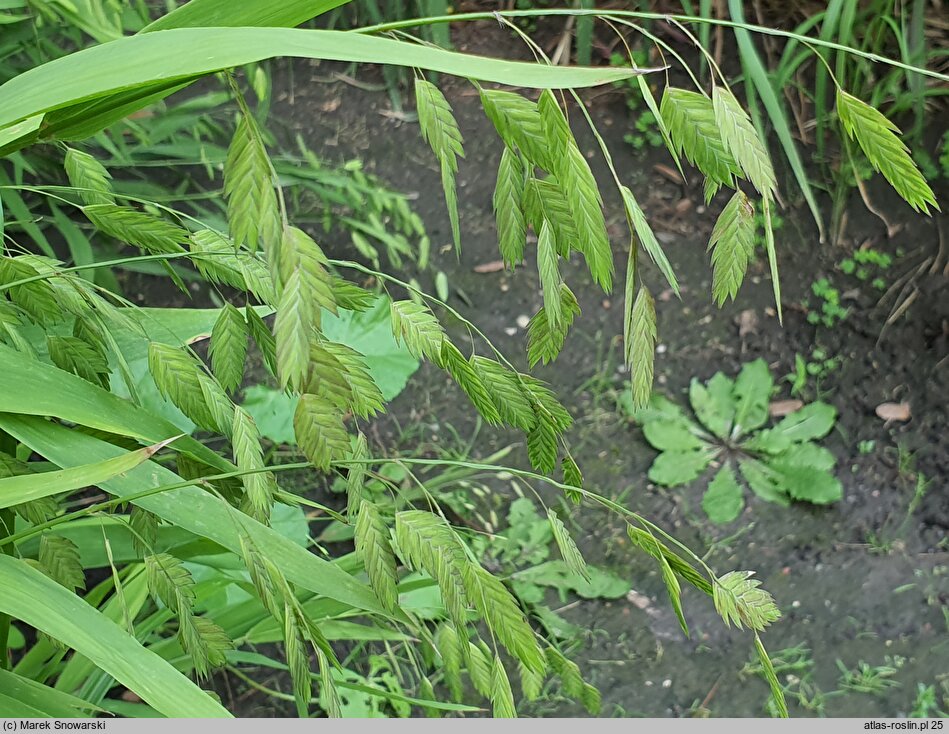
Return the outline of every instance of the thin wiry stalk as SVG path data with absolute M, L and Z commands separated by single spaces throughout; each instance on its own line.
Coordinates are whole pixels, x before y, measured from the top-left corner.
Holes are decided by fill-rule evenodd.
M 730 28 L 742 28 L 755 33 L 805 42 L 904 70 L 920 74 L 944 81 L 949 81 L 949 75 L 839 43 L 779 29 L 727 20 L 684 15 L 612 10 L 605 12 L 601 10 L 566 9 L 521 10 L 469 13 L 394 21 L 355 29 L 348 32 L 364 34 L 381 33 L 402 28 L 463 21 L 496 20 L 499 16 L 508 18 L 525 17 L 596 15 L 612 18 L 633 18 L 641 20 L 659 20 L 718 25 Z

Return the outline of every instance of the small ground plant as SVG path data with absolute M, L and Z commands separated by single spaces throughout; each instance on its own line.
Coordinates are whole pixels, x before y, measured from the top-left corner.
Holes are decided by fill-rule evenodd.
M 831 284 L 827 278 L 820 278 L 812 283 L 811 289 L 816 301 L 814 308 L 807 314 L 807 321 L 814 325 L 822 325 L 830 330 L 848 317 L 848 309 L 841 305 L 841 295 L 839 290 Z M 804 303 L 805 309 L 810 306 L 809 300 L 805 299 Z
M 703 496 L 702 506 L 711 521 L 720 525 L 738 518 L 745 506 L 743 483 L 760 499 L 786 506 L 793 500 L 823 505 L 841 500 L 842 486 L 833 473 L 836 461 L 832 453 L 815 442 L 829 433 L 836 420 L 836 410 L 828 404 L 817 402 L 803 406 L 768 428 L 769 406 L 774 386 L 767 364 L 761 359 L 745 365 L 734 380 L 718 372 L 704 385 L 694 378 L 689 389 L 691 413 L 664 397 L 654 396 L 648 407 L 633 412 L 633 418 L 641 425 L 645 439 L 660 452 L 649 469 L 649 480 L 670 487 L 689 485 L 705 473 L 710 466 L 718 467 Z
M 842 259 L 838 266 L 843 274 L 855 276 L 861 282 L 869 281 L 872 286 L 879 290 L 884 290 L 886 286 L 885 276 L 893 261 L 892 255 L 869 248 L 855 251 L 852 256 Z

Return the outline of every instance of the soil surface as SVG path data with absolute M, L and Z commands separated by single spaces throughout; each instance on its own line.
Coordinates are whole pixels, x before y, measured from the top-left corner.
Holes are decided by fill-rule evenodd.
M 664 150 L 633 151 L 622 139 L 634 126 L 621 91 L 601 88 L 584 95 L 619 170 L 640 201 L 682 283 L 681 300 L 670 294 L 656 268 L 646 264 L 644 279 L 657 296 L 660 348 L 656 364 L 656 388 L 681 403 L 691 378 L 709 379 L 717 370 L 734 377 L 744 362 L 766 359 L 781 390 L 774 399 L 787 399 L 797 354 L 810 361 L 816 347 L 838 365 L 807 381 L 802 398 L 830 402 L 839 412 L 838 424 L 824 443 L 836 456 L 845 499 L 825 509 L 796 503 L 787 509 L 750 497 L 739 521 L 723 527 L 710 524 L 698 505 L 704 485 L 668 490 L 651 485 L 645 474 L 655 454 L 615 402 L 626 381 L 621 359 L 622 295 L 599 292 L 575 258 L 564 274 L 583 307 L 558 361 L 534 373 L 550 382 L 577 420 L 569 439 L 590 488 L 619 501 L 663 527 L 699 553 L 718 573 L 753 568 L 785 615 L 762 636 L 771 653 L 802 643 L 812 652 L 814 684 L 827 698 L 807 706 L 790 700 L 792 716 L 894 716 L 911 712 L 918 684 L 940 686 L 949 673 L 949 517 L 947 420 L 949 315 L 945 246 L 938 219 L 921 218 L 890 196 L 878 178 L 869 183 L 868 196 L 901 229 L 892 238 L 854 191 L 844 235 L 836 245 L 820 244 L 810 214 L 797 203 L 789 176 L 780 182 L 789 200 L 777 235 L 785 324 L 777 322 L 766 261 L 760 250 L 736 302 L 719 309 L 711 303 L 707 239 L 723 197 L 704 208 L 700 186 L 676 184 L 653 166 L 672 164 Z M 448 247 L 451 236 L 437 166 L 409 113 L 392 112 L 388 96 L 361 83 L 380 84 L 380 74 L 336 66 L 303 62 L 276 66 L 272 118 L 332 162 L 356 158 L 393 188 L 411 193 L 432 239 L 432 266 L 426 272 L 406 272 L 433 293 L 435 272 L 447 274 L 451 305 L 471 320 L 520 368 L 527 369 L 525 321 L 542 303 L 533 261 L 514 272 L 477 273 L 474 267 L 499 259 L 491 200 L 501 145 L 470 84 L 458 79 L 439 79 L 464 133 L 466 154 L 457 176 L 463 242 L 460 257 Z M 654 563 L 628 546 L 622 521 L 595 508 L 574 510 L 574 532 L 589 563 L 605 566 L 629 578 L 636 594 L 613 603 L 573 600 L 560 613 L 586 630 L 572 656 L 603 694 L 603 716 L 764 715 L 768 689 L 762 679 L 741 670 L 754 656 L 751 636 L 725 627 L 708 598 L 686 589 L 683 603 L 693 634 L 687 639 L 679 629 Z M 425 441 L 450 446 L 475 435 L 469 452 L 474 460 L 514 443 L 506 464 L 529 468 L 521 437 L 476 426 L 474 410 L 440 371 L 424 366 L 375 429 L 375 438 L 395 446 L 404 440 L 397 426 L 418 425 Z M 604 192 L 617 266 L 621 271 L 629 241 L 621 206 L 577 109 L 570 119 Z M 841 665 L 851 670 L 862 663 L 894 666 L 896 685 L 871 694 L 840 689 Z M 870 246 L 895 257 L 883 273 L 885 290 L 843 272 L 840 263 L 856 249 Z M 809 324 L 808 313 L 816 306 L 811 284 L 822 276 L 841 292 L 848 316 L 831 328 Z M 455 41 L 460 49 L 527 58 L 523 49 L 471 28 Z M 582 709 L 555 696 L 520 708 L 525 715 L 582 716 Z M 909 402 L 910 420 L 885 422 L 874 411 L 884 402 Z M 355 257 L 344 242 L 323 242 L 333 255 Z M 468 340 L 464 327 L 448 324 L 459 346 Z M 909 297 L 909 305 L 887 324 L 892 312 Z M 920 476 L 929 484 L 914 503 Z M 944 179 L 936 198 L 949 202 Z M 537 487 L 553 503 L 557 496 Z

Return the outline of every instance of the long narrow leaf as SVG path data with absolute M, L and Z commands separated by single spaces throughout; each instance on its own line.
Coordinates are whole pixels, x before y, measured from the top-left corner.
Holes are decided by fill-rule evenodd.
M 238 2 L 231 0 L 191 0 L 191 1 L 156 20 L 143 29 L 142 33 L 188 27 L 294 27 L 348 2 L 350 0 L 282 0 L 278 3 L 271 0 L 242 0 Z
M 0 509 L 26 502 L 99 484 L 132 469 L 148 459 L 174 439 L 170 439 L 165 441 L 103 461 L 51 472 L 26 474 L 0 479 Z
M 0 412 L 53 417 L 89 427 L 154 443 L 179 435 L 180 431 L 176 426 L 89 382 L 51 366 L 34 360 L 4 345 L 0 346 Z M 233 471 L 235 466 L 187 435 L 173 441 L 174 447 L 189 453 L 223 472 Z
M 748 31 L 740 26 L 735 26 L 734 30 L 746 76 L 751 80 L 767 112 L 772 125 L 818 228 L 820 241 L 824 242 L 824 229 L 821 214 L 801 159 L 793 139 L 783 105 L 779 99 Z M 744 23 L 742 4 L 739 0 L 729 0 L 729 6 L 732 19 L 737 23 Z
M 88 717 L 97 707 L 89 702 L 17 674 L 0 668 L 0 695 L 36 710 L 43 716 L 62 718 Z M 0 710 L 7 716 L 17 715 L 0 701 Z
M 136 499 L 134 504 L 175 525 L 239 553 L 241 532 L 246 533 L 288 579 L 302 588 L 345 603 L 359 610 L 384 612 L 383 607 L 368 587 L 335 565 L 320 558 L 271 529 L 244 515 L 240 515 L 222 499 L 196 486 L 191 486 Z M 115 456 L 121 450 L 111 444 L 36 417 L 1 415 L 0 423 L 3 429 L 57 465 L 70 466 L 89 459 L 104 460 Z M 118 497 L 133 495 L 151 487 L 180 484 L 183 480 L 173 472 L 155 463 L 150 463 L 101 483 L 102 489 Z
M 383 63 L 420 68 L 479 80 L 511 85 L 550 89 L 591 86 L 620 80 L 649 71 L 613 67 L 591 68 L 567 68 L 473 56 L 384 38 L 338 31 L 273 28 L 182 28 L 129 37 L 83 50 L 32 69 L 0 86 L 0 129 L 42 113 L 56 112 L 46 120 L 45 137 L 69 134 L 69 125 L 75 121 L 88 134 L 89 102 L 98 116 L 121 105 L 123 116 L 133 112 L 140 99 L 152 101 L 204 75 L 277 56 L 285 56 L 365 63 Z M 78 104 L 79 110 L 65 109 Z
M 0 611 L 41 630 L 87 657 L 155 709 L 168 717 L 188 717 L 225 718 L 231 716 L 222 706 L 159 656 L 145 648 L 135 639 L 84 601 L 24 561 L 0 554 L 0 585 L 5 591 L 0 597 Z

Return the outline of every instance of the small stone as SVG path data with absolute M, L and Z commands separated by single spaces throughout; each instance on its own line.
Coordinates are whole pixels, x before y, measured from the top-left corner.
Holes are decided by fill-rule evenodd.
M 505 327 L 504 332 L 509 336 L 515 336 L 518 330 L 516 327 Z
M 743 310 L 739 315 L 739 337 L 743 338 L 747 335 L 757 333 L 758 319 L 756 312 L 752 309 Z
M 668 347 L 664 344 L 659 344 L 656 348 L 656 353 L 658 354 L 662 354 L 666 353 Z
M 651 602 L 649 597 L 634 590 L 630 590 L 627 594 L 625 599 L 641 610 L 645 610 L 651 606 Z
M 801 602 L 798 600 L 794 600 L 792 603 L 792 608 L 798 608 L 801 606 Z
M 672 685 L 672 680 L 670 679 L 665 679 L 662 683 L 662 687 L 665 688 L 670 688 Z
M 888 422 L 892 421 L 901 422 L 908 421 L 912 415 L 909 402 L 894 403 L 888 402 L 880 404 L 876 407 L 875 412 L 878 417 Z
M 531 319 L 527 316 L 522 314 L 522 315 L 517 316 L 516 321 L 517 326 L 522 329 L 527 328 L 527 327 Z

